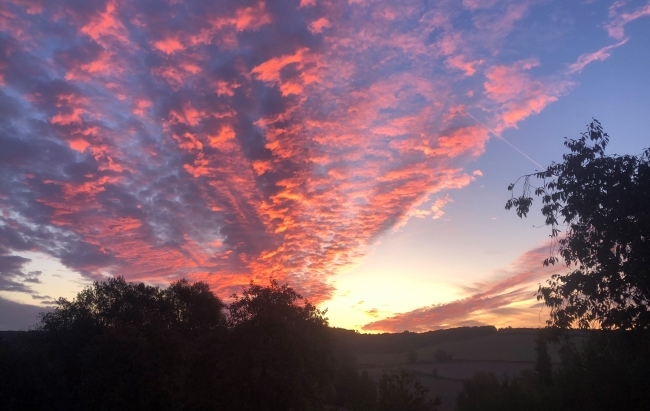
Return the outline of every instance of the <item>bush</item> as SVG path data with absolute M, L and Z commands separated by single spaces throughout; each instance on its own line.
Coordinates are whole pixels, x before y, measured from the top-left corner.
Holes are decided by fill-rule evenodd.
M 551 374 L 550 379 L 540 373 L 525 371 L 515 378 L 499 377 L 489 373 L 479 373 L 466 382 L 457 400 L 458 411 L 523 410 L 601 411 L 616 410 L 631 410 L 640 411 L 650 409 L 650 380 L 649 376 L 650 364 L 650 331 L 628 332 L 618 331 L 595 334 L 583 347 L 581 352 L 574 351 L 569 360 Z
M 396 370 L 385 371 L 378 384 L 378 411 L 435 411 L 440 403 L 439 397 L 435 401 L 427 400 L 426 395 L 428 391 L 417 379 L 413 372 L 401 368 Z

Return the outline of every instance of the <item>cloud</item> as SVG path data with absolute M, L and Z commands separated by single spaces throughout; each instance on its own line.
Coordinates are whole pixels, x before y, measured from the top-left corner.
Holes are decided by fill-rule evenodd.
M 514 307 L 517 303 L 530 301 L 535 294 L 537 284 L 550 277 L 552 268 L 542 266 L 542 261 L 548 254 L 548 247 L 544 246 L 529 251 L 520 256 L 507 270 L 497 273 L 497 278 L 490 282 L 475 284 L 465 288 L 470 296 L 454 301 L 420 308 L 406 313 L 398 314 L 366 324 L 362 329 L 370 331 L 401 332 L 405 330 L 418 331 L 424 331 L 461 326 L 469 321 L 480 322 L 481 318 L 487 317 L 492 320 L 485 323 L 493 323 L 494 317 L 504 317 L 504 309 L 510 311 L 506 317 L 513 319 L 525 314 L 530 315 L 530 309 Z
M 526 50 L 510 51 L 506 60 L 500 51 L 530 18 L 530 3 L 478 1 L 424 3 L 410 0 L 394 5 L 387 2 L 301 1 L 148 2 L 91 0 L 79 3 L 68 0 L 39 1 L 7 0 L 0 17 L 0 201 L 4 267 L 3 286 L 26 292 L 39 277 L 23 274 L 16 252 L 28 250 L 47 254 L 90 279 L 122 274 L 129 280 L 162 283 L 183 277 L 209 282 L 222 297 L 255 279 L 275 278 L 292 284 L 316 303 L 334 296 L 333 276 L 363 258 L 366 248 L 384 233 L 401 226 L 431 197 L 446 198 L 443 191 L 464 188 L 478 176 L 464 167 L 484 152 L 490 133 L 470 112 L 500 132 L 558 99 L 570 86 L 565 74 L 540 76 L 534 69 L 545 66 Z M 441 215 L 442 203 L 429 215 Z
M 488 98 L 500 104 L 498 109 L 499 117 L 498 123 L 495 128 L 499 134 L 502 130 L 512 127 L 516 127 L 517 123 L 533 114 L 539 113 L 549 104 L 555 101 L 572 86 L 573 82 L 567 79 L 545 81 L 534 79 L 526 72 L 540 65 L 539 61 L 533 59 L 519 60 L 511 65 L 500 65 L 489 68 L 485 73 L 487 80 L 484 84 L 486 94 Z
M 15 255 L 0 255 L 0 291 L 8 291 L 31 292 L 30 288 L 23 282 L 30 279 L 25 279 L 26 274 L 22 272 L 22 267 L 31 260 Z
M 624 29 L 627 24 L 641 17 L 650 16 L 650 2 L 643 6 L 638 7 L 636 10 L 630 11 L 622 11 L 621 9 L 626 7 L 626 2 L 622 1 L 615 1 L 610 8 L 609 12 L 610 22 L 605 26 L 610 36 L 618 40 L 623 40 L 625 36 L 625 32 Z
M 431 209 L 432 215 L 432 219 L 440 219 L 445 214 L 442 210 L 443 207 L 449 202 L 453 202 L 453 201 L 448 194 L 443 197 L 436 200 L 432 206 Z
M 629 39 L 626 38 L 619 42 L 615 44 L 604 47 L 597 51 L 593 53 L 587 53 L 580 55 L 576 62 L 570 65 L 568 69 L 569 73 L 578 73 L 582 71 L 587 65 L 595 61 L 603 61 L 611 56 L 610 50 L 618 47 L 626 43 Z
M 26 331 L 38 323 L 39 319 L 39 314 L 50 310 L 48 308 L 29 305 L 17 303 L 0 297 L 0 330 Z

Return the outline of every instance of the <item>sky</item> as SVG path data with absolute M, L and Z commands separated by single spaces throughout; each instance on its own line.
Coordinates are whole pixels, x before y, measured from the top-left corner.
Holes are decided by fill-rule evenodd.
M 538 213 L 524 220 L 504 210 L 511 181 L 562 159 L 564 137 L 577 138 L 594 117 L 611 136 L 611 153 L 637 154 L 650 145 L 647 121 L 650 102 L 650 0 L 556 0 L 338 0 L 155 0 L 0 0 L 0 329 L 26 329 L 60 297 L 71 299 L 84 287 L 112 276 L 163 286 L 181 278 L 205 282 L 225 301 L 252 281 L 267 284 L 270 277 L 290 285 L 327 312 L 331 325 L 367 332 L 421 331 L 472 325 L 543 327 L 549 312 L 535 297 L 536 288 L 563 267 L 543 268 L 541 262 L 549 254 L 548 233 Z

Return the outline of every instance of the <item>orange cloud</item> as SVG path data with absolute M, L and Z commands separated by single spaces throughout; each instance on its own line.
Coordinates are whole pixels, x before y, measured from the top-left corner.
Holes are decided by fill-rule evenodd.
M 504 314 L 491 314 L 506 311 L 512 320 L 516 321 L 516 317 L 526 313 L 530 314 L 534 309 L 534 314 L 539 313 L 539 308 L 513 308 L 513 304 L 524 302 L 534 303 L 534 297 L 537 284 L 545 279 L 550 278 L 553 268 L 543 267 L 541 263 L 548 254 L 548 247 L 544 246 L 529 251 L 520 256 L 511 266 L 508 270 L 498 274 L 498 278 L 491 282 L 477 284 L 466 289 L 473 294 L 467 297 L 455 301 L 424 307 L 402 314 L 398 314 L 366 324 L 362 329 L 371 331 L 400 332 L 406 330 L 419 332 L 460 326 L 468 321 L 472 321 L 480 323 L 482 318 L 490 318 L 483 323 L 493 323 L 495 318 Z M 502 322 L 508 322 L 507 318 L 498 318 Z
M 14 1 L 0 12 L 0 73 L 19 137 L 34 150 L 7 181 L 14 191 L 0 193 L 1 208 L 20 216 L 20 235 L 32 238 L 46 252 L 87 276 L 118 274 L 159 283 L 184 276 L 209 281 L 224 297 L 252 279 L 274 278 L 291 283 L 317 303 L 334 295 L 333 276 L 359 261 L 376 238 L 399 227 L 413 217 L 441 217 L 450 198 L 444 191 L 465 187 L 482 174 L 463 167 L 484 152 L 489 127 L 500 132 L 558 99 L 570 85 L 565 73 L 540 77 L 541 67 L 530 50 L 509 50 L 507 60 L 499 47 L 528 16 L 528 2 L 519 4 L 472 0 L 430 3 L 407 0 L 398 7 L 375 1 L 228 2 L 158 2 L 154 13 L 146 3 L 129 1 L 90 2 L 80 9 L 63 0 L 55 2 Z M 516 287 L 469 301 L 478 308 L 488 298 L 495 307 L 518 296 Z M 580 57 L 571 70 L 576 71 L 611 52 L 609 48 Z M 31 197 L 14 196 L 28 185 Z M 622 22 L 644 13 L 624 16 L 616 11 Z M 430 198 L 436 198 L 432 208 L 424 209 Z M 36 234 L 33 226 L 45 227 Z
M 538 66 L 539 62 L 535 60 L 522 60 L 510 66 L 496 66 L 486 70 L 486 77 L 488 81 L 484 83 L 487 96 L 492 100 L 501 104 L 500 110 L 501 114 L 499 123 L 496 128 L 498 132 L 510 127 L 515 127 L 518 122 L 531 115 L 538 113 L 549 104 L 556 101 L 573 83 L 566 80 L 561 82 L 546 84 L 540 80 L 534 80 L 525 72 L 532 68 Z
M 324 28 L 327 28 L 331 27 L 331 24 L 327 18 L 323 17 L 322 17 L 310 24 L 309 27 L 310 31 L 315 34 L 317 33 L 321 33 L 322 32 Z
M 280 81 L 280 70 L 290 64 L 296 63 L 301 64 L 305 59 L 308 52 L 307 48 L 298 49 L 293 55 L 285 55 L 281 57 L 274 58 L 267 61 L 258 66 L 254 67 L 251 73 L 257 76 L 260 80 L 268 82 L 276 82 Z
M 485 144 L 489 138 L 488 131 L 481 125 L 468 126 L 452 129 L 444 133 L 438 140 L 438 147 L 431 149 L 433 153 L 450 157 L 457 157 L 464 154 L 481 155 L 485 148 Z
M 168 38 L 167 39 L 161 40 L 154 42 L 154 46 L 158 49 L 169 55 L 180 50 L 184 50 L 184 47 L 177 38 Z
M 235 25 L 238 30 L 256 30 L 265 25 L 271 23 L 272 20 L 270 15 L 265 10 L 265 3 L 260 0 L 255 6 L 237 9 L 235 17 Z
M 114 1 L 107 2 L 105 11 L 100 13 L 92 18 L 88 23 L 80 29 L 81 33 L 89 36 L 94 40 L 103 45 L 108 45 L 106 42 L 113 39 L 124 43 L 128 42 L 128 33 L 125 27 L 117 15 L 116 4 Z

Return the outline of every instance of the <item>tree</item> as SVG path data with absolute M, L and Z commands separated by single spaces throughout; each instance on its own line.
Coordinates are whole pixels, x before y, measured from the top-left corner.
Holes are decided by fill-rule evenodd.
M 413 372 L 402 368 L 395 370 L 385 371 L 378 383 L 378 410 L 383 411 L 392 411 L 396 410 L 407 411 L 435 411 L 440 403 L 440 399 L 436 397 L 435 401 L 425 399 L 428 391 L 417 379 Z
M 54 311 L 42 315 L 41 322 L 21 347 L 26 347 L 25 354 L 15 364 L 14 369 L 20 371 L 27 366 L 29 378 L 41 383 L 24 385 L 31 390 L 29 396 L 13 395 L 16 405 L 13 409 L 29 409 L 25 401 L 48 404 L 48 408 L 55 410 L 98 409 L 185 409 L 193 407 L 208 410 L 217 408 L 216 398 L 231 395 L 220 385 L 224 367 L 219 367 L 222 343 L 227 333 L 222 301 L 213 294 L 206 283 L 191 284 L 184 280 L 174 282 L 166 289 L 125 281 L 122 276 L 93 284 L 82 291 L 71 301 L 60 298 Z M 30 365 L 32 356 L 38 356 L 39 369 Z M 20 345 L 14 353 L 21 354 Z
M 115 277 L 102 282 L 95 281 L 91 287 L 87 287 L 71 301 L 59 297 L 54 311 L 42 315 L 40 324 L 36 328 L 42 331 L 59 331 L 77 329 L 91 329 L 104 332 L 109 330 L 115 332 L 131 329 L 142 331 L 147 330 L 176 330 L 185 334 L 202 330 L 206 331 L 225 327 L 225 319 L 222 312 L 224 306 L 220 299 L 211 292 L 208 285 L 201 282 L 190 284 L 184 279 L 174 282 L 165 290 L 142 283 L 127 283 L 123 277 Z
M 546 398 L 540 398 L 540 394 L 546 393 L 539 385 L 538 376 L 528 369 L 515 376 L 509 376 L 505 374 L 500 377 L 490 372 L 477 372 L 468 380 L 464 381 L 463 388 L 459 393 L 457 399 L 457 411 L 507 411 L 568 410 L 558 405 L 558 399 L 554 398 L 550 401 Z
M 580 328 L 600 327 L 604 329 L 647 329 L 650 325 L 650 148 L 637 156 L 605 155 L 609 137 L 595 118 L 578 140 L 567 139 L 564 144 L 571 152 L 563 156 L 563 163 L 553 163 L 545 170 L 523 176 L 523 193 L 518 197 L 513 196 L 506 202 L 506 209 L 515 208 L 518 217 L 526 217 L 533 202 L 531 188 L 542 203 L 541 212 L 551 230 L 552 247 L 551 254 L 543 263 L 546 267 L 562 260 L 567 269 L 566 274 L 554 274 L 545 286 L 539 286 L 537 298 L 551 308 L 551 318 L 547 324 L 564 329 L 576 326 Z M 542 184 L 536 188 L 531 185 L 530 176 L 542 180 Z M 565 225 L 565 235 L 560 238 L 560 224 Z M 518 180 L 507 188 L 513 192 Z
M 239 295 L 232 294 L 233 301 L 229 306 L 229 325 L 231 329 L 231 343 L 233 366 L 239 371 L 240 387 L 248 390 L 246 408 L 260 410 L 307 410 L 320 408 L 327 393 L 332 390 L 335 368 L 333 346 L 325 311 L 321 311 L 307 301 L 288 285 L 279 286 L 276 280 L 272 280 L 266 287 L 253 283 Z

